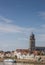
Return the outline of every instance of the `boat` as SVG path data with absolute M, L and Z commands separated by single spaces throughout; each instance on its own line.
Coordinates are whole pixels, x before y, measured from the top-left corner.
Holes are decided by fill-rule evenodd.
M 16 63 L 16 60 L 10 59 L 5 59 L 4 62 L 7 62 Z

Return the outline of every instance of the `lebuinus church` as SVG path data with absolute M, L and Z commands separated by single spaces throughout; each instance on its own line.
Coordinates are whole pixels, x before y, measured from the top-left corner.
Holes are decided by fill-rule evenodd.
M 35 35 L 32 33 L 30 36 L 30 46 L 29 47 L 31 48 L 29 48 L 31 51 L 36 50 L 45 50 L 45 47 L 36 47 L 35 44 Z

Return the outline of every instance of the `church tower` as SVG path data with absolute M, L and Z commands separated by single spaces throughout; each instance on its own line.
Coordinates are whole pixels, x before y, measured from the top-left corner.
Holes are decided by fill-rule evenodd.
M 31 51 L 35 50 L 35 36 L 32 32 L 30 36 L 30 49 Z

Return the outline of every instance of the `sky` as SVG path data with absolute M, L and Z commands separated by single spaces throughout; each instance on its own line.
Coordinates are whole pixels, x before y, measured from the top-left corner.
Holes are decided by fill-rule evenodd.
M 5 51 L 9 50 L 24 49 L 28 49 L 29 48 L 29 44 L 30 40 L 29 41 L 30 37 L 32 31 L 33 32 L 35 36 L 35 42 L 36 46 L 45 46 L 45 0 L 0 0 L 0 50 L 4 50 Z

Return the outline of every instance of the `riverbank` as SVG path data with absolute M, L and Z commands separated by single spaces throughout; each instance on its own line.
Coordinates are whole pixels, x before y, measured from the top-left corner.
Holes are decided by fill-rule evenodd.
M 24 63 L 35 64 L 35 65 L 37 64 L 40 65 L 38 64 L 42 65 L 40 64 L 45 64 L 45 62 L 39 62 L 33 61 L 26 59 L 15 59 L 16 63 Z M 3 62 L 4 60 L 5 59 L 0 59 L 0 62 Z
M 18 63 L 28 63 L 39 64 L 45 64 L 45 58 L 45 56 L 40 56 L 42 60 L 43 58 L 44 60 L 42 61 L 36 61 L 34 58 L 33 60 L 29 59 L 21 59 L 9 58 L 0 58 L 0 62 L 2 62 L 6 59 L 13 59 Z
M 38 61 L 39 62 L 35 61 L 31 60 L 33 61 L 25 59 L 16 59 L 16 62 L 19 63 L 28 63 L 39 64 L 45 64 L 45 62 L 42 62 Z

